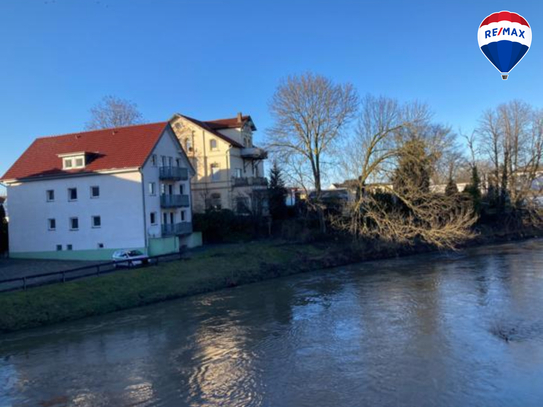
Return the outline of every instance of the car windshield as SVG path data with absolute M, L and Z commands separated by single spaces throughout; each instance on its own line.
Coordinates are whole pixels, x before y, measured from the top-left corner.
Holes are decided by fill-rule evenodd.
M 127 253 L 129 254 L 127 255 L 132 256 L 140 256 L 144 254 L 140 251 L 136 250 L 133 250 Z

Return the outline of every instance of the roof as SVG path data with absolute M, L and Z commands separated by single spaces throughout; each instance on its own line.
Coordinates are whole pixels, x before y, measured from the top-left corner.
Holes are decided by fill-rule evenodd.
M 90 131 L 54 136 L 37 138 L 4 175 L 1 180 L 40 178 L 52 176 L 76 174 L 130 168 L 139 168 L 143 165 L 164 131 L 169 126 L 169 122 L 154 123 Z M 62 159 L 59 155 L 76 152 L 85 152 L 89 155 L 90 161 L 84 168 L 65 171 L 62 167 Z
M 181 115 L 177 116 L 184 118 L 189 121 L 197 125 L 207 131 L 222 139 L 228 143 L 238 148 L 244 148 L 244 146 L 238 142 L 227 136 L 221 133 L 217 129 L 219 128 L 214 124 L 209 124 L 217 121 L 210 122 L 204 121 L 200 121 L 196 119 L 187 116 Z M 230 120 L 229 118 L 224 120 Z M 225 126 L 220 128 L 226 128 Z
M 215 129 L 240 128 L 244 126 L 245 124 L 249 122 L 253 131 L 257 129 L 256 128 L 252 120 L 251 116 L 247 115 L 243 116 L 230 118 L 211 120 L 204 122 L 211 127 Z

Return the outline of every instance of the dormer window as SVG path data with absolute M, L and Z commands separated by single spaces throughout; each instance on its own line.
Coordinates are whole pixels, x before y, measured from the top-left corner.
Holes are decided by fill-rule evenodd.
M 84 168 L 86 163 L 86 152 L 79 152 L 77 153 L 60 154 L 58 155 L 62 160 L 64 170 L 67 170 Z

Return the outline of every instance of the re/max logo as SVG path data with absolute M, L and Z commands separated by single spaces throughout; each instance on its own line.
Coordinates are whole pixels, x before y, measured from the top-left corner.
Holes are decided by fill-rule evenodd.
M 503 28 L 503 27 L 499 29 L 499 33 L 497 27 L 492 30 L 486 30 L 485 33 L 485 38 L 488 38 L 492 36 L 499 36 L 500 34 L 505 35 L 516 36 L 520 38 L 525 38 L 524 35 L 525 31 L 519 29 L 517 34 L 517 32 L 516 28 L 512 28 L 512 32 L 509 27 L 507 28 Z

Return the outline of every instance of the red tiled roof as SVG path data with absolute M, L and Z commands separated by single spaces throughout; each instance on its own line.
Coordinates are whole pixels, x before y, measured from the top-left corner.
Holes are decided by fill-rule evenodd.
M 204 122 L 184 115 L 179 115 L 182 117 L 190 121 L 204 129 L 234 146 L 240 148 L 244 148 L 244 146 L 238 142 L 223 134 L 216 130 L 218 128 L 209 124 L 213 122 L 208 121 Z M 225 128 L 224 126 L 220 128 Z
M 221 119 L 206 121 L 207 124 L 214 129 L 237 128 L 241 128 L 246 122 L 251 121 L 252 127 L 254 127 L 254 124 L 252 124 L 252 120 L 250 116 L 246 115 L 241 117 L 241 123 L 237 117 L 233 118 L 229 118 Z M 256 131 L 256 128 L 252 129 Z
M 141 167 L 153 149 L 169 122 L 154 123 L 83 132 L 49 137 L 37 138 L 30 146 L 4 175 L 1 180 L 33 178 L 83 173 L 89 173 L 97 171 Z M 62 159 L 57 155 L 84 151 L 91 155 L 91 160 L 84 168 L 66 171 L 62 169 Z

